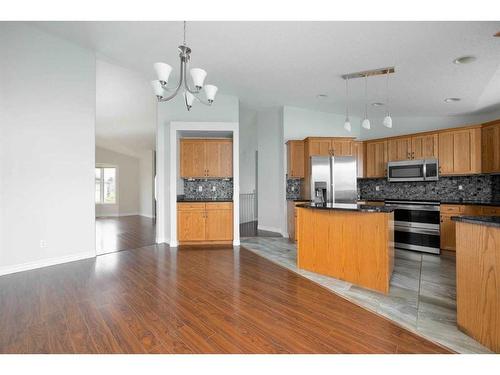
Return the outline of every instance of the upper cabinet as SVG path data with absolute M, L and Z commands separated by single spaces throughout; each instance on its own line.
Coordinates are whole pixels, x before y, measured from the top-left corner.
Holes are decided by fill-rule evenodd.
M 218 178 L 223 178 L 232 177 L 232 162 L 233 158 L 232 151 L 232 139 L 180 139 L 180 176 L 183 178 L 205 178 L 209 177 Z
M 353 154 L 356 158 L 357 166 L 357 178 L 361 178 L 365 177 L 366 171 L 365 161 L 366 147 L 365 143 L 361 141 L 354 141 L 352 146 L 353 148 Z
M 394 161 L 407 160 L 411 159 L 411 137 L 402 137 L 400 138 L 389 139 L 387 144 L 388 150 L 388 161 Z
M 438 133 L 433 133 L 435 134 L 417 135 L 411 137 L 411 158 L 414 159 L 438 158 Z
M 305 140 L 307 145 L 306 150 L 306 157 L 315 156 L 353 156 L 353 139 L 344 137 L 323 138 L 317 137 L 310 137 Z
M 379 140 L 375 141 L 366 141 L 366 177 L 371 178 L 378 178 L 385 177 L 387 172 L 388 150 L 388 142 L 385 140 Z
M 500 173 L 500 120 L 484 124 L 482 130 L 482 171 L 485 173 Z
M 304 141 L 300 140 L 292 140 L 287 142 L 287 172 L 288 178 L 304 178 Z
M 438 158 L 438 133 L 433 134 L 417 135 L 404 137 L 392 138 L 388 139 L 388 161 L 394 161 L 418 159 L 433 158 Z
M 455 129 L 447 131 L 440 132 L 438 136 L 439 150 L 439 166 L 441 175 L 457 175 L 481 173 L 481 129 L 477 127 L 459 130 Z

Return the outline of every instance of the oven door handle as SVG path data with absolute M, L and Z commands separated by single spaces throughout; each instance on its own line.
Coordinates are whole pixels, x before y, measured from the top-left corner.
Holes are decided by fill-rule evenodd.
M 394 226 L 394 231 L 406 232 L 424 234 L 431 235 L 435 235 L 439 236 L 441 231 L 437 230 L 433 230 L 420 228 L 410 227 Z

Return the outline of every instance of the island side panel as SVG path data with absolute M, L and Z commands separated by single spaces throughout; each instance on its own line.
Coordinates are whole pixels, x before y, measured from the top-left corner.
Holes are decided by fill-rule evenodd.
M 329 210 L 300 208 L 298 215 L 298 249 L 297 260 L 299 268 L 341 279 L 364 287 L 388 294 L 390 277 L 392 272 L 394 254 L 391 229 L 393 213 L 370 213 L 354 211 Z
M 495 352 L 500 354 L 500 228 L 461 222 L 457 222 L 456 262 L 457 272 L 457 323 L 460 329 Z

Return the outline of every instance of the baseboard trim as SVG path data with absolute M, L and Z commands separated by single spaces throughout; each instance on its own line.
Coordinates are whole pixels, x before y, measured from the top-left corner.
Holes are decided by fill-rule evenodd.
M 150 218 L 153 218 L 153 216 L 145 214 L 139 212 L 135 212 L 133 213 L 112 213 L 108 214 L 96 215 L 96 218 L 116 217 L 137 216 L 142 216 Z
M 3 267 L 0 268 L 0 276 L 31 270 L 65 263 L 86 259 L 93 258 L 97 255 L 93 252 L 84 252 L 62 257 L 52 258 L 36 261 L 24 263 L 16 265 Z

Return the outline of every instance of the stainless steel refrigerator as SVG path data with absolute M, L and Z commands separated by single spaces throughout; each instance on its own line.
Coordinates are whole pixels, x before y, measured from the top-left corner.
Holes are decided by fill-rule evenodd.
M 356 203 L 357 199 L 357 169 L 355 157 L 345 156 L 340 157 L 334 156 L 312 156 L 310 159 L 310 166 L 311 200 L 316 203 Z

